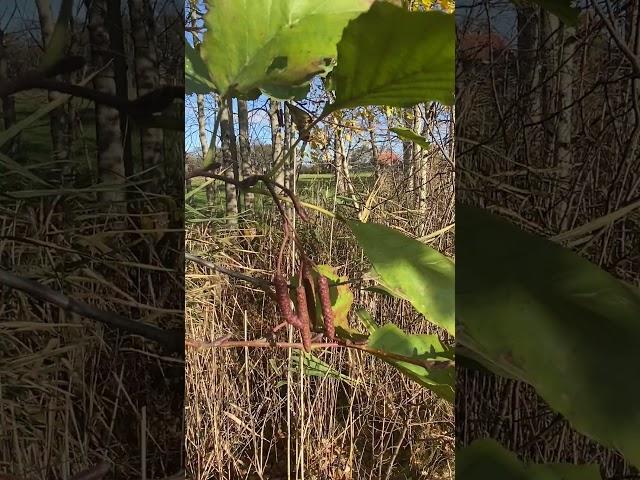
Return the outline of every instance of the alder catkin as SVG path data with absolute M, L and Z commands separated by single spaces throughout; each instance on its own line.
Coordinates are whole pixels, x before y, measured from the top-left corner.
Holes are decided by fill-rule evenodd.
M 275 288 L 276 300 L 278 306 L 282 317 L 285 321 L 296 328 L 301 329 L 302 325 L 300 321 L 294 313 L 291 307 L 291 303 L 288 291 L 288 285 L 285 279 L 281 274 L 276 272 L 274 275 L 273 282 Z
M 324 322 L 325 334 L 331 340 L 335 340 L 335 328 L 334 321 L 335 319 L 331 304 L 331 300 L 330 295 L 328 279 L 320 274 L 318 279 L 319 295 Z
M 303 347 L 308 354 L 311 350 L 311 338 L 310 319 L 306 299 L 306 292 L 301 280 L 300 283 L 297 287 L 296 291 L 298 311 L 298 318 L 301 323 L 301 332 Z

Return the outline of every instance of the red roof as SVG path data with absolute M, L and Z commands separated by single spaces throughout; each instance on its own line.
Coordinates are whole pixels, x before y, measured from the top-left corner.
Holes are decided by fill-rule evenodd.
M 463 59 L 468 60 L 490 61 L 492 53 L 494 58 L 498 56 L 503 50 L 507 48 L 507 42 L 502 36 L 494 32 L 487 33 L 483 32 L 469 32 L 462 35 L 458 42 L 458 53 Z
M 400 162 L 401 160 L 400 156 L 394 152 L 390 150 L 384 150 L 377 155 L 376 162 L 377 164 L 383 166 L 388 166 L 396 164 Z

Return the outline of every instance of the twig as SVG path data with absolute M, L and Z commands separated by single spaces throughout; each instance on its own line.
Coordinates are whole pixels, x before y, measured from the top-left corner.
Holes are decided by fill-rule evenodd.
M 274 297 L 272 289 L 272 282 L 270 281 L 253 277 L 218 266 L 207 260 L 189 253 L 185 253 L 185 259 L 228 276 L 234 278 L 250 283 L 264 290 L 269 296 Z
M 455 366 L 455 362 L 450 360 L 435 360 L 417 359 L 376 349 L 363 345 L 338 341 L 336 342 L 312 342 L 309 346 L 310 350 L 325 348 L 351 348 L 370 353 L 384 359 L 389 360 L 401 361 L 423 367 L 427 369 L 441 369 Z M 228 335 L 212 342 L 208 342 L 185 338 L 185 346 L 195 348 L 243 348 L 247 347 L 258 348 L 295 348 L 301 350 L 305 350 L 303 343 L 280 342 L 276 342 L 265 340 L 246 340 L 238 341 L 228 340 Z
M 207 342 L 190 339 L 185 339 L 185 346 L 196 348 L 242 348 L 246 347 L 261 348 L 295 348 L 300 350 L 304 350 L 304 345 L 301 343 L 279 342 L 271 342 L 267 340 L 259 340 L 235 341 L 219 339 L 213 342 Z M 333 342 L 331 343 L 313 343 L 309 346 L 312 349 L 328 348 L 343 347 L 339 343 Z
M 592 5 L 602 20 L 611 36 L 618 47 L 630 63 L 634 73 L 634 76 L 640 78 L 640 58 L 631 49 L 620 36 L 614 25 L 613 25 L 611 21 L 605 14 L 602 8 L 601 8 L 596 0 L 591 0 Z
M 33 297 L 53 304 L 69 312 L 95 320 L 121 330 L 136 334 L 159 343 L 172 351 L 182 351 L 182 335 L 151 325 L 110 312 L 101 311 L 86 304 L 73 299 L 35 281 L 21 277 L 0 268 L 0 283 L 14 289 L 22 291 Z
M 154 90 L 134 100 L 130 100 L 102 92 L 86 87 L 49 78 L 58 74 L 76 70 L 84 64 L 84 60 L 80 57 L 69 57 L 61 60 L 46 70 L 37 70 L 28 72 L 14 79 L 0 83 L 0 99 L 21 91 L 36 89 L 43 89 L 63 93 L 77 97 L 89 99 L 97 103 L 107 105 L 135 118 L 144 117 L 162 111 L 170 105 L 174 99 L 184 99 L 184 86 L 165 86 Z
M 237 180 L 233 178 L 215 173 L 212 170 L 220 165 L 215 164 L 208 168 L 195 170 L 187 175 L 187 179 L 198 177 L 207 177 L 216 179 L 226 183 L 230 183 L 241 190 L 248 190 L 256 185 L 260 180 L 266 185 L 269 191 L 280 211 L 283 215 L 283 210 L 279 202 L 282 198 L 274 191 L 274 186 L 280 189 L 292 203 L 297 214 L 303 221 L 307 221 L 308 219 L 305 209 L 295 194 L 288 188 L 272 180 L 266 175 L 253 175 L 241 180 Z

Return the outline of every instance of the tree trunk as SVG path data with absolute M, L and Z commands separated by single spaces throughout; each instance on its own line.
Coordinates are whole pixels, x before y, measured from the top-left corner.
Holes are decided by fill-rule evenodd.
M 125 181 L 124 165 L 122 160 L 123 154 L 120 126 L 120 116 L 118 110 L 97 102 L 95 107 L 96 125 L 97 151 L 98 170 L 100 181 L 111 185 L 110 190 L 98 192 L 100 200 L 110 207 L 119 211 L 124 207 L 125 197 L 124 185 Z M 100 73 L 94 77 L 93 86 L 97 91 L 111 95 L 116 95 L 116 90 L 113 66 L 110 62 L 112 57 L 106 49 L 110 44 L 109 34 L 105 22 L 107 0 L 91 0 L 89 14 L 89 28 L 92 60 L 95 68 L 100 69 Z
M 429 193 L 429 171 L 426 153 L 420 145 L 413 143 L 413 158 L 416 168 L 417 173 L 416 178 L 418 193 L 418 208 L 421 213 L 426 214 L 427 208 L 427 201 Z M 417 105 L 413 107 L 414 117 L 414 131 L 420 135 L 424 135 L 425 127 L 427 127 L 427 121 L 426 117 L 433 110 L 423 105 Z
M 559 172 L 559 187 L 557 191 L 561 197 L 556 210 L 560 231 L 567 231 L 572 221 L 569 217 L 573 197 L 571 181 L 572 175 L 573 159 L 571 146 L 573 128 L 571 103 L 573 103 L 573 83 L 575 72 L 575 31 L 573 27 L 562 26 L 562 32 L 558 39 L 562 51 L 559 57 L 558 88 L 558 114 L 556 132 L 556 139 L 555 162 Z
M 280 117 L 282 116 L 282 112 L 277 101 L 271 99 L 269 102 L 269 112 L 272 136 L 272 165 L 274 165 L 281 162 L 282 156 L 284 152 L 284 148 L 282 130 L 280 124 Z M 277 174 L 275 178 L 277 182 L 283 185 L 285 184 L 284 166 Z
M 16 123 L 15 101 L 14 96 L 10 95 L 2 98 L 2 103 L 4 127 L 5 130 L 9 128 Z M 5 35 L 4 31 L 0 29 L 0 82 L 8 79 L 7 64 L 7 57 L 5 41 Z M 11 156 L 15 156 L 18 152 L 19 140 L 19 135 L 12 138 L 8 144 L 4 146 L 4 151 Z
M 295 153 L 291 148 L 294 141 L 294 123 L 288 110 L 289 109 L 283 108 L 284 124 L 284 148 L 287 155 L 283 165 L 283 171 L 284 185 L 291 190 L 293 187 L 293 167 L 295 160 Z
M 63 167 L 69 156 L 65 139 L 66 125 L 66 116 L 64 106 L 60 106 L 49 113 L 50 133 L 52 141 L 53 158 L 58 161 L 62 161 Z M 51 7 L 50 0 L 36 0 L 43 45 L 44 49 L 48 46 L 55 27 L 55 22 Z M 62 94 L 52 91 L 48 91 L 48 98 L 49 102 L 54 102 L 60 98 Z
M 537 8 L 529 5 L 517 5 L 517 21 L 518 25 L 517 52 L 519 81 L 521 110 L 526 118 L 530 118 L 532 111 L 537 113 L 537 109 L 531 109 L 532 102 L 535 96 L 532 96 L 532 87 L 539 81 L 537 77 L 539 73 L 536 60 L 536 55 L 538 47 L 538 31 L 539 23 L 537 13 Z
M 238 100 L 238 118 L 239 140 L 240 164 L 240 174 L 243 179 L 255 173 L 250 162 L 250 153 L 248 112 L 246 100 Z M 245 210 L 252 210 L 254 205 L 254 195 L 249 192 L 240 192 L 243 196 L 243 202 Z
M 558 59 L 558 32 L 560 23 L 557 17 L 544 10 L 540 10 L 541 16 L 541 34 L 540 38 L 546 42 L 540 46 L 542 58 L 542 67 L 540 77 L 540 81 L 543 85 L 539 92 L 540 97 L 538 102 L 542 119 L 546 119 L 543 123 L 544 133 L 543 131 L 544 139 L 543 144 L 548 149 L 541 152 L 541 167 L 550 167 L 549 162 L 545 159 L 553 158 L 554 146 L 554 119 L 549 119 L 552 113 L 557 111 L 557 105 L 555 101 L 555 97 L 554 82 L 548 80 L 548 77 L 555 75 Z
M 205 98 L 204 94 L 197 94 L 196 98 L 197 108 L 197 117 L 199 138 L 203 161 L 206 157 L 209 147 L 209 142 L 207 138 L 206 125 L 205 102 Z M 193 29 L 191 33 L 192 37 L 192 41 L 195 49 L 201 43 L 196 31 L 198 17 L 197 0 L 190 0 L 190 25 Z M 208 185 L 205 190 L 208 204 L 213 204 L 214 196 L 215 191 L 213 185 Z
M 234 179 L 238 179 L 237 170 L 237 154 L 235 146 L 235 137 L 233 136 L 232 115 L 232 111 L 230 108 L 230 100 L 226 102 L 219 98 L 219 107 L 221 139 L 221 144 L 222 164 L 227 172 L 231 169 Z M 225 212 L 226 222 L 228 226 L 233 227 L 237 226 L 237 218 L 239 210 L 237 190 L 235 186 L 229 183 L 225 183 Z M 234 166 L 234 157 L 236 160 Z
M 350 174 L 350 169 L 347 157 L 344 152 L 344 146 L 342 136 L 342 130 L 338 128 L 335 135 L 335 154 L 337 177 L 336 179 L 337 183 L 338 193 L 348 194 L 352 199 L 356 211 L 360 211 L 360 206 L 355 193 L 355 189 Z
M 114 53 L 114 63 L 113 61 L 117 96 L 124 98 L 129 98 L 128 68 L 127 61 L 127 56 L 124 41 L 125 36 L 124 32 L 121 5 L 121 0 L 110 0 L 107 5 L 108 25 L 111 49 Z M 131 128 L 127 117 L 123 115 L 120 119 L 120 127 L 123 138 L 123 159 L 125 174 L 126 178 L 131 178 L 135 174 L 135 170 L 132 153 L 131 136 Z
M 148 0 L 128 0 L 129 12 L 134 49 L 135 78 L 138 98 L 158 88 L 159 82 L 159 74 L 155 40 L 154 13 Z M 163 130 L 158 128 L 140 128 L 140 145 L 143 170 L 151 169 L 148 177 L 151 181 L 148 187 L 149 191 L 156 193 L 165 193 L 165 182 L 166 172 L 163 163 Z

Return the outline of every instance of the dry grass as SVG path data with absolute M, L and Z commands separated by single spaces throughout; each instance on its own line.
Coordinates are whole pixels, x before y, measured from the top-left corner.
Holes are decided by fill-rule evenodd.
M 329 375 L 308 376 L 299 365 L 297 353 L 281 349 L 189 349 L 186 360 L 186 408 L 188 472 L 193 479 L 282 479 L 291 478 L 322 479 L 453 479 L 453 407 L 379 360 L 364 354 L 340 349 L 315 353 L 326 363 L 351 380 L 345 381 Z M 274 304 L 264 293 L 241 281 L 192 265 L 187 269 L 186 336 L 207 342 L 228 335 L 235 339 L 254 339 L 264 336 L 278 321 Z M 221 219 L 187 225 L 187 251 L 196 252 L 220 266 L 265 279 L 271 278 L 281 237 L 281 221 L 268 206 L 255 215 L 258 235 L 250 240 L 225 229 Z M 403 191 L 403 181 L 392 175 L 386 182 L 370 221 L 390 224 L 414 233 L 422 228 L 432 232 L 451 223 L 452 175 L 434 180 L 429 214 L 406 209 L 410 195 Z M 298 225 L 298 232 L 314 262 L 335 265 L 341 274 L 357 279 L 366 268 L 366 261 L 352 237 L 339 222 L 313 212 L 310 225 Z M 358 282 L 353 287 L 356 305 L 366 307 L 379 323 L 392 322 L 411 332 L 433 332 L 434 328 L 405 303 L 362 291 Z M 302 199 L 332 210 L 334 182 L 309 182 L 300 185 Z M 452 254 L 452 234 L 437 236 L 432 245 L 446 253 Z M 366 181 L 358 186 L 360 192 L 368 192 Z M 354 315 L 350 325 L 361 328 Z M 344 207 L 338 207 L 344 214 L 353 215 Z
M 0 473 L 12 474 L 23 480 L 48 478 L 61 480 L 100 462 L 107 462 L 116 479 L 161 478 L 181 470 L 183 443 L 183 364 L 181 359 L 167 357 L 159 347 L 142 339 L 76 316 L 20 292 L 2 287 L 0 298 Z M 93 151 L 75 150 L 72 162 L 80 167 L 76 179 L 60 181 L 59 168 L 36 149 L 29 150 L 29 142 L 47 143 L 48 127 L 45 119 L 34 129 L 22 133 L 22 144 L 33 156 L 21 163 L 35 175 L 50 182 L 50 186 L 37 185 L 6 165 L 2 167 L 0 210 L 0 268 L 28 278 L 100 310 L 118 313 L 167 328 L 182 328 L 180 281 L 175 281 L 182 265 L 163 265 L 169 255 L 157 247 L 155 235 L 162 231 L 140 232 L 140 215 L 115 213 L 113 208 L 97 201 L 92 172 L 82 167 L 92 164 Z M 181 237 L 175 235 L 168 248 L 180 249 Z M 78 141 L 86 146 L 93 140 L 85 138 Z M 90 133 L 94 127 L 91 123 L 83 129 Z M 146 477 L 140 474 L 146 461 Z

